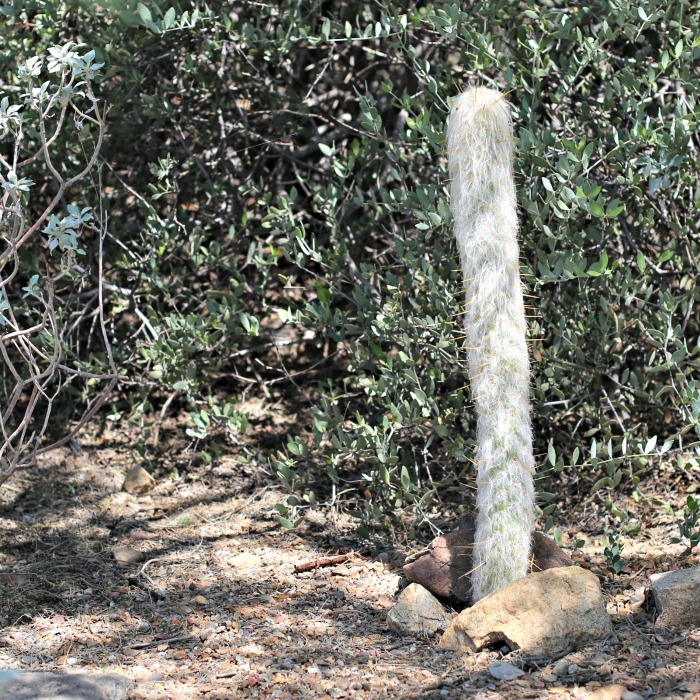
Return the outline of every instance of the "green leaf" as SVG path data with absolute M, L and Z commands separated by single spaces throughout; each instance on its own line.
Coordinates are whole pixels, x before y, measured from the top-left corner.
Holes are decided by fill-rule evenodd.
M 589 492 L 592 494 L 605 487 L 608 487 L 610 480 L 607 476 L 597 480 Z
M 167 10 L 163 19 L 163 25 L 165 29 L 168 29 L 174 24 L 176 16 L 176 9 L 172 7 Z
M 152 24 L 152 15 L 149 8 L 142 3 L 138 3 L 137 7 L 137 11 L 139 15 L 143 21 L 146 25 Z
M 607 253 L 604 249 L 601 253 L 600 260 L 589 268 L 587 274 L 592 277 L 597 277 L 603 274 L 607 268 L 608 262 L 608 258 Z
M 592 215 L 596 217 L 603 217 L 605 212 L 602 205 L 597 201 L 590 201 L 589 204 L 589 208 Z
M 405 491 L 411 491 L 411 480 L 407 469 L 404 465 L 401 470 L 401 483 Z
M 614 218 L 616 217 L 625 210 L 625 206 L 623 203 L 619 203 L 618 200 L 614 200 L 606 208 L 605 216 L 608 218 Z
M 641 251 L 638 251 L 636 257 L 636 263 L 638 268 L 641 273 L 644 273 L 646 266 L 646 262 L 644 256 Z
M 289 519 L 285 518 L 278 514 L 275 514 L 275 519 L 277 523 L 286 529 L 291 530 L 295 530 L 295 525 Z

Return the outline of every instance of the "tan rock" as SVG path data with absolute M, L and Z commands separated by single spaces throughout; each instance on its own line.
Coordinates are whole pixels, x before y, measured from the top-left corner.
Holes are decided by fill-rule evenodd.
M 690 568 L 650 575 L 651 587 L 658 615 L 656 622 L 657 627 L 692 627 L 700 625 L 700 566 Z
M 562 567 L 528 575 L 489 595 L 461 613 L 451 622 L 440 642 L 440 647 L 463 652 L 472 652 L 501 643 L 506 643 L 512 650 L 519 649 L 537 656 L 553 656 L 560 652 L 614 634 L 597 577 L 590 572 L 577 567 Z
M 151 490 L 155 486 L 155 481 L 151 475 L 141 466 L 136 466 L 128 472 L 123 483 L 122 490 L 135 495 L 143 494 Z
M 442 606 L 436 598 L 424 588 L 417 584 L 410 584 L 401 594 L 396 602 L 387 615 L 387 622 L 389 629 L 402 636 L 431 637 L 439 630 L 444 630 L 448 623 L 449 619 Z

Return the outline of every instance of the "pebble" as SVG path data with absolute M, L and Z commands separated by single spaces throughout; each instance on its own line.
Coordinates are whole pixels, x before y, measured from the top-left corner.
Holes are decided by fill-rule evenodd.
M 155 480 L 146 470 L 139 466 L 136 466 L 129 471 L 126 476 L 122 488 L 126 492 L 136 495 L 141 495 L 151 490 L 155 485 Z
M 519 677 L 525 673 L 522 670 L 517 668 L 511 664 L 502 662 L 497 662 L 489 665 L 489 674 L 498 680 L 509 681 Z
M 214 628 L 210 626 L 204 628 L 199 632 L 199 636 L 200 640 L 204 641 L 211 637 L 214 632 Z
M 143 561 L 146 558 L 143 552 L 127 546 L 116 546 L 112 548 L 112 554 L 116 562 L 121 566 L 125 566 Z
M 628 692 L 625 686 L 619 684 L 615 684 L 602 687 L 597 689 L 586 696 L 586 700 L 622 700 L 625 694 Z
M 553 666 L 552 673 L 556 676 L 563 676 L 568 673 L 569 663 L 567 660 L 560 660 Z
M 228 561 L 229 565 L 235 568 L 240 569 L 256 568 L 261 566 L 262 562 L 261 558 L 249 553 L 241 553 L 234 556 Z

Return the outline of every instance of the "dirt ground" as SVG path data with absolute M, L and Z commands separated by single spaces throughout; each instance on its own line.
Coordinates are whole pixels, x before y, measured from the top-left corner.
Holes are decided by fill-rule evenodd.
M 36 468 L 15 476 L 0 492 L 0 620 L 0 668 L 120 673 L 132 680 L 134 700 L 202 698 L 535 698 L 579 698 L 608 685 L 621 684 L 645 698 L 700 698 L 700 628 L 658 632 L 644 602 L 650 573 L 698 563 L 678 559 L 679 548 L 668 547 L 671 524 L 638 512 L 644 530 L 625 548 L 626 568 L 616 577 L 606 571 L 596 504 L 590 499 L 565 510 L 570 523 L 560 523 L 566 538 L 583 537 L 585 546 L 573 554 L 577 562 L 601 575 L 617 637 L 549 662 L 495 650 L 465 657 L 438 650 L 436 640 L 400 638 L 386 629 L 386 614 L 400 588 L 403 556 L 425 544 L 421 541 L 401 547 L 373 547 L 354 537 L 351 523 L 338 516 L 331 520 L 313 516 L 297 535 L 281 530 L 273 519 L 273 505 L 281 499 L 276 480 L 261 465 L 232 454 L 214 465 L 198 464 L 185 445 L 168 444 L 154 472 L 156 486 L 148 493 L 134 496 L 121 490 L 126 471 L 141 463 L 128 434 L 106 431 L 93 438 L 82 437 L 82 451 L 61 450 L 42 460 Z M 503 658 L 526 672 L 511 682 L 498 681 L 489 674 L 489 664 Z M 294 566 L 341 553 L 349 556 L 341 563 L 297 573 Z M 119 566 L 111 550 L 124 545 L 142 553 L 142 561 Z

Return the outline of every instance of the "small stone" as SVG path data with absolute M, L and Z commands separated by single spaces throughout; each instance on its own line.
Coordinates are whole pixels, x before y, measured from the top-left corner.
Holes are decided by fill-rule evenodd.
M 151 490 L 155 486 L 155 481 L 151 475 L 141 466 L 136 466 L 127 473 L 122 488 L 122 490 L 135 495 L 143 494 Z
M 403 590 L 397 601 L 387 615 L 387 622 L 389 629 L 402 636 L 432 637 L 437 631 L 445 629 L 449 619 L 442 606 L 436 598 L 424 588 L 417 584 L 411 584 Z
M 193 603 L 199 606 L 205 606 L 209 603 L 208 602 L 207 598 L 201 595 L 196 595 L 192 600 Z
M 228 561 L 229 565 L 235 568 L 240 569 L 256 568 L 262 566 L 262 561 L 259 557 L 249 553 L 242 553 L 233 557 Z
M 112 554 L 117 563 L 122 566 L 126 566 L 141 562 L 146 558 L 143 552 L 127 546 L 116 546 L 112 548 Z
M 209 626 L 204 628 L 199 632 L 199 636 L 200 640 L 204 641 L 208 639 L 212 636 L 214 632 L 214 628 L 211 626 Z
M 700 625 L 700 566 L 651 575 L 651 587 L 658 615 L 656 622 L 657 627 L 694 627 Z
M 556 676 L 562 676 L 567 675 L 569 666 L 569 662 L 563 658 L 555 664 L 551 672 Z
M 489 674 L 494 678 L 498 680 L 509 681 L 517 678 L 520 676 L 524 675 L 524 671 L 508 663 L 502 662 L 497 662 L 489 665 Z
M 546 673 L 546 672 L 541 674 L 541 680 L 545 681 L 546 682 L 554 682 L 557 680 L 557 676 L 555 674 L 551 673 Z
M 440 648 L 472 653 L 504 642 L 512 650 L 521 649 L 527 653 L 539 656 L 551 657 L 570 647 L 586 644 L 613 634 L 613 629 L 600 588 L 600 583 L 594 574 L 578 567 L 561 567 L 530 575 L 513 582 L 477 602 L 474 606 L 463 611 L 451 622 L 440 642 Z
M 628 690 L 621 696 L 621 700 L 644 700 L 644 697 L 638 693 Z
M 604 686 L 593 691 L 586 696 L 586 700 L 622 700 L 624 694 L 628 692 L 626 687 L 619 684 Z
M 609 656 L 601 654 L 597 654 L 592 657 L 588 659 L 588 664 L 597 668 L 602 666 L 610 660 Z

